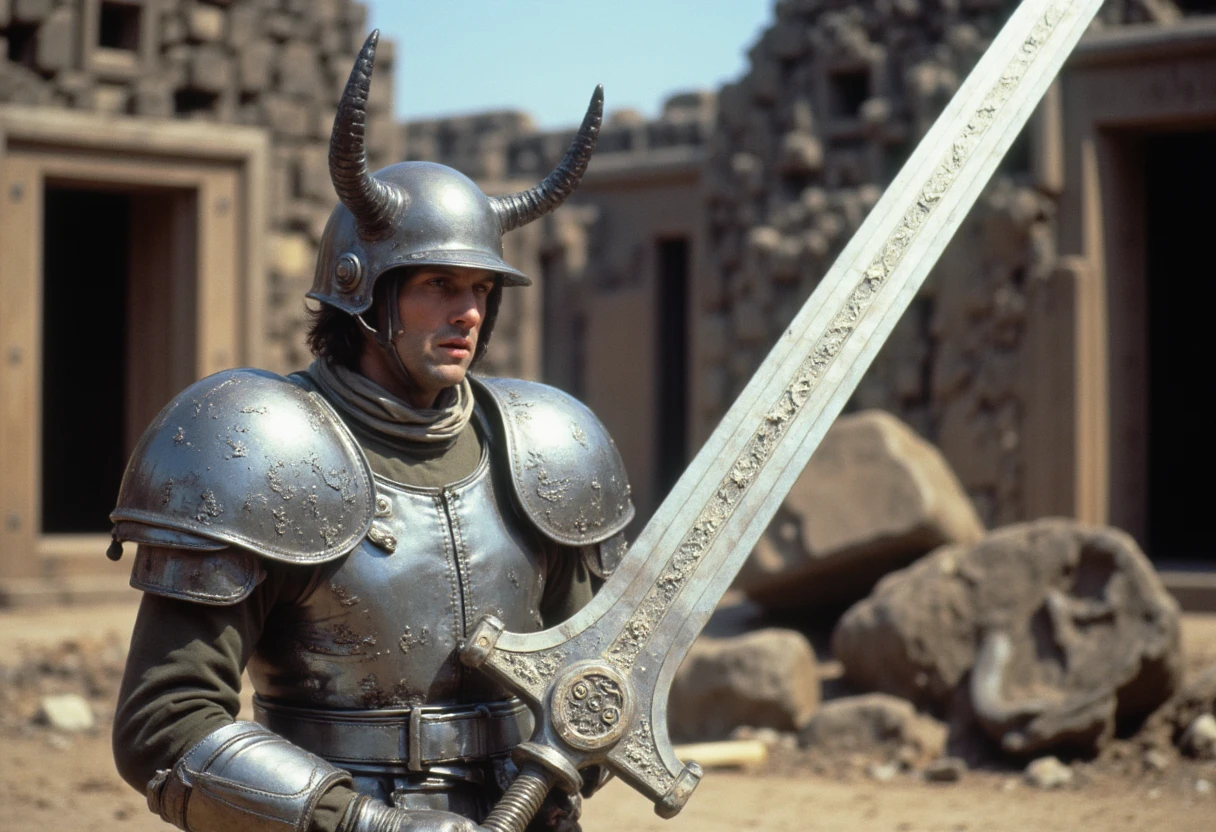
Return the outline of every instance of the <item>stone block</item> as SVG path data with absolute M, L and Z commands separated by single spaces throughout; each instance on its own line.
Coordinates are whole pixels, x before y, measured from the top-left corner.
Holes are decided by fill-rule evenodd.
M 13 22 L 24 24 L 38 24 L 45 20 L 50 14 L 53 7 L 52 0 L 11 0 L 11 17 Z
M 178 13 L 170 13 L 162 16 L 159 31 L 160 41 L 162 48 L 185 42 L 188 36 L 188 27 L 185 17 Z
M 187 66 L 187 83 L 191 89 L 207 93 L 218 94 L 223 92 L 231 86 L 234 74 L 233 61 L 222 48 L 212 45 L 205 45 L 192 50 Z
M 302 98 L 316 97 L 321 90 L 322 84 L 316 50 L 312 44 L 302 41 L 294 40 L 284 44 L 278 51 L 275 70 L 276 88 L 283 93 Z M 377 72 L 377 84 L 382 80 Z
M 266 35 L 278 41 L 287 41 L 295 34 L 295 23 L 292 17 L 284 12 L 270 12 L 263 17 L 263 29 Z
M 799 744 L 812 755 L 825 758 L 859 756 L 871 762 L 890 762 L 909 768 L 918 768 L 944 754 L 947 736 L 946 726 L 931 717 L 920 714 L 909 701 L 885 694 L 867 694 L 836 699 L 822 705 L 799 734 Z
M 880 578 L 946 543 L 972 543 L 982 538 L 984 528 L 971 503 L 939 451 L 895 417 L 882 411 L 868 411 L 839 418 L 828 432 L 738 576 L 736 585 L 768 609 L 813 616 L 818 607 L 837 611 L 863 597 Z
M 1117 529 L 1088 526 L 1062 518 L 1006 526 L 973 545 L 944 546 L 906 569 L 886 577 L 871 596 L 849 609 L 833 633 L 832 648 L 852 684 L 905 697 L 952 713 L 954 718 L 972 720 L 1007 752 L 1026 756 L 1055 750 L 1093 754 L 1113 736 L 1116 716 L 1132 725 L 1157 710 L 1178 688 L 1183 672 L 1178 607 L 1133 539 Z
M 77 16 L 75 10 L 69 7 L 63 7 L 54 10 L 37 29 L 35 51 L 35 65 L 43 72 L 52 73 L 72 68 L 76 65 L 77 39 Z
M 288 137 L 303 138 L 312 135 L 313 115 L 308 105 L 279 94 L 265 95 L 262 105 L 267 125 L 277 134 Z
M 173 116 L 174 105 L 172 89 L 164 80 L 156 77 L 144 77 L 135 81 L 132 92 L 131 101 L 131 109 L 137 115 L 152 118 L 169 118 Z
M 227 10 L 226 42 L 231 46 L 238 49 L 261 37 L 261 14 L 259 9 L 251 5 L 238 5 Z
M 271 40 L 261 39 L 246 44 L 240 51 L 238 59 L 238 84 L 241 91 L 247 93 L 262 93 L 271 89 L 276 53 L 276 46 Z
M 795 731 L 805 725 L 815 712 L 820 700 L 819 680 L 814 653 L 805 637 L 792 630 L 764 629 L 729 638 L 701 637 L 695 642 L 674 678 L 668 703 L 668 723 L 672 737 L 678 741 L 724 739 L 740 726 Z
M 196 4 L 188 9 L 185 19 L 189 38 L 195 42 L 206 43 L 220 41 L 225 37 L 225 11 L 212 5 Z
M 93 96 L 94 110 L 98 112 L 110 114 L 121 114 L 129 111 L 130 91 L 125 85 L 101 83 L 97 85 Z

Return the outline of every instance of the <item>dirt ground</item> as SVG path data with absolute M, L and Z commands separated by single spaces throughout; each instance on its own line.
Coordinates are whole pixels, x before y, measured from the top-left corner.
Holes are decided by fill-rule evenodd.
M 1076 785 L 1062 791 L 1044 792 L 1024 784 L 1017 772 L 967 772 L 959 783 L 929 784 L 910 774 L 880 783 L 859 774 L 842 779 L 812 774 L 710 771 L 682 815 L 668 822 L 656 817 L 647 801 L 616 781 L 587 805 L 584 827 L 587 832 L 723 832 L 740 829 L 923 832 L 1075 832 L 1210 832 L 1216 829 L 1216 763 L 1172 762 L 1164 771 L 1127 776 L 1099 766 L 1078 765 Z M 30 723 L 29 715 L 9 701 L 0 724 L 0 832 L 29 832 L 36 830 L 158 831 L 168 828 L 148 812 L 142 797 L 123 783 L 112 769 L 107 728 L 110 715 L 94 701 L 101 727 L 92 733 L 67 736 Z M 110 686 L 135 612 L 132 605 L 0 613 L 0 667 L 14 667 L 34 651 L 73 641 L 108 658 L 96 661 L 71 654 L 61 661 L 96 691 Z M 1192 668 L 1216 663 L 1216 616 L 1187 616 L 1184 622 L 1184 642 Z

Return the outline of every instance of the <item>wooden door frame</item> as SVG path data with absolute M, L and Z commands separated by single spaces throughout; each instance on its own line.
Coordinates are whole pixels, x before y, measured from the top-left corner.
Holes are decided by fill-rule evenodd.
M 46 181 L 84 183 L 131 191 L 143 188 L 188 190 L 197 193 L 196 235 L 197 323 L 195 370 L 198 377 L 228 366 L 262 363 L 266 294 L 264 253 L 270 145 L 266 131 L 256 128 L 193 122 L 151 120 L 19 106 L 0 105 L 0 247 L 8 246 L 0 260 L 0 457 L 6 466 L 0 477 L 0 581 L 43 581 L 56 577 L 64 561 L 103 560 L 104 535 L 43 535 L 40 512 L 40 449 L 39 438 L 41 362 L 41 207 Z M 33 217 L 34 228 L 15 228 L 6 216 Z M 238 218 L 237 222 L 216 220 L 227 212 Z M 25 200 L 18 215 L 9 206 Z
M 1059 267 L 1052 278 L 1033 288 L 1026 337 L 1026 389 L 1034 392 L 1027 404 L 1024 438 L 1026 516 L 1064 515 L 1099 524 L 1115 524 L 1140 537 L 1146 524 L 1147 454 L 1147 330 L 1141 314 L 1145 297 L 1145 258 L 1143 137 L 1149 134 L 1216 127 L 1216 20 L 1189 18 L 1176 25 L 1126 26 L 1086 35 L 1045 102 L 1040 121 L 1053 135 L 1039 136 L 1038 178 L 1059 192 Z

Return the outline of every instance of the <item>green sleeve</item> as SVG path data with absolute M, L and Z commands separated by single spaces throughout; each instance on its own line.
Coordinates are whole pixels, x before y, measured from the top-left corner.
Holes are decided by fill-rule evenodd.
M 541 613 L 546 628 L 555 626 L 566 620 L 588 603 L 594 595 L 591 576 L 578 549 L 554 546 L 547 553 L 548 564 L 545 587 L 541 604 Z
M 114 758 L 120 775 L 142 795 L 157 770 L 171 768 L 188 749 L 213 731 L 235 720 L 238 713 L 242 671 L 261 635 L 266 616 L 279 602 L 296 598 L 307 583 L 305 570 L 270 569 L 266 579 L 245 600 L 230 606 L 210 606 L 145 593 L 134 629 L 115 716 L 112 737 Z M 341 786 L 333 788 L 323 797 L 313 817 L 311 832 L 335 832 L 354 791 Z

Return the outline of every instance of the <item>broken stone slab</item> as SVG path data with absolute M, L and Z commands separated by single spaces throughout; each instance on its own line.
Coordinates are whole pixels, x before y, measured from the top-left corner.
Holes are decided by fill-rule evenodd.
M 872 595 L 846 612 L 833 634 L 833 651 L 851 682 L 864 689 L 884 691 L 963 718 L 971 718 L 1007 752 L 1028 755 L 1064 748 L 1091 753 L 1104 745 L 1118 720 L 1143 720 L 1169 698 L 1181 680 L 1179 609 L 1133 540 L 1119 530 L 1082 525 L 1071 520 L 1051 519 L 1001 528 L 974 546 L 947 546 L 883 580 Z
M 728 638 L 702 637 L 695 642 L 674 678 L 667 709 L 670 734 L 675 741 L 726 739 L 739 726 L 771 728 L 780 731 L 797 731 L 811 718 L 819 702 L 819 683 L 813 650 L 804 636 L 791 630 L 768 628 Z
M 39 720 L 57 730 L 69 733 L 88 731 L 94 728 L 96 723 L 94 714 L 90 705 L 84 698 L 76 694 L 46 695 L 40 700 Z
M 768 610 L 806 617 L 808 611 L 819 607 L 840 610 L 863 597 L 881 577 L 914 561 L 938 546 L 949 543 L 976 543 L 985 530 L 971 503 L 940 453 L 900 420 L 884 411 L 871 410 L 839 418 L 829 431 L 741 571 L 735 585 Z
M 944 754 L 947 732 L 946 726 L 931 717 L 918 713 L 915 707 L 906 700 L 884 694 L 866 694 L 837 699 L 824 703 L 799 734 L 799 745 L 814 754 L 830 757 L 859 755 L 880 762 L 895 762 L 906 768 L 915 769 Z

